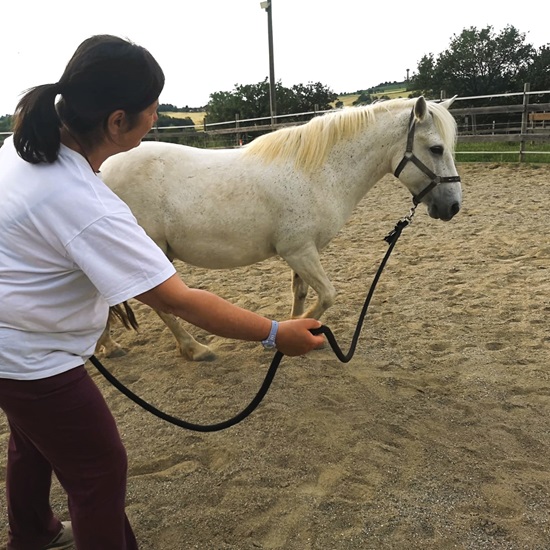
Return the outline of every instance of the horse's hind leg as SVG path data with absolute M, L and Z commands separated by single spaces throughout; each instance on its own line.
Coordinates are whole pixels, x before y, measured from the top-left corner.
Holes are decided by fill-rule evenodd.
M 96 345 L 95 350 L 96 354 L 103 350 L 105 356 L 109 358 L 114 358 L 126 355 L 126 351 L 112 338 L 110 329 L 115 319 L 118 319 L 125 328 L 130 329 L 138 330 L 138 324 L 133 311 L 129 303 L 127 301 L 110 307 L 106 326 Z
M 122 357 L 122 356 L 126 355 L 126 351 L 112 338 L 110 331 L 110 318 L 109 318 L 106 326 L 96 345 L 95 352 L 97 354 L 102 351 L 105 357 L 112 358 Z
M 292 282 L 293 304 L 291 312 L 291 318 L 297 318 L 302 316 L 304 312 L 305 302 L 307 295 L 309 286 L 305 283 L 298 273 L 292 270 Z
M 206 346 L 198 342 L 182 327 L 180 322 L 175 316 L 156 310 L 155 311 L 171 331 L 176 339 L 179 352 L 182 356 L 194 361 L 207 361 L 215 358 L 215 354 Z

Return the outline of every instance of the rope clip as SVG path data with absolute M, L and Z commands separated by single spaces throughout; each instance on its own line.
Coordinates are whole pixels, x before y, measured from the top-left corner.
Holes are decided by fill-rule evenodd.
M 408 214 L 397 222 L 394 229 L 383 239 L 389 244 L 397 240 L 397 239 L 401 233 L 408 225 L 412 224 L 414 215 L 416 211 L 417 204 L 413 204 Z

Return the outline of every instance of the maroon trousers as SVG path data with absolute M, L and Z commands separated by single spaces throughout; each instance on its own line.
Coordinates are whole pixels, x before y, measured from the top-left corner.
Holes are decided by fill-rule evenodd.
M 0 379 L 0 406 L 6 414 L 11 430 L 8 451 L 6 490 L 10 531 L 7 550 L 35 550 L 46 545 L 57 535 L 61 526 L 51 509 L 49 500 L 52 470 L 67 494 L 70 517 L 78 550 L 137 550 L 137 543 L 125 513 L 125 504 L 127 469 L 127 456 L 113 417 L 99 390 L 82 365 L 63 374 L 40 380 L 26 381 Z

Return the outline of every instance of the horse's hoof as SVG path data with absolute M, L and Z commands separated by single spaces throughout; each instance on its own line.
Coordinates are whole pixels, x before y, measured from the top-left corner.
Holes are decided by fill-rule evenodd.
M 188 359 L 192 361 L 210 361 L 214 360 L 217 356 L 206 346 L 201 345 L 184 351 L 180 349 L 180 354 Z
M 104 355 L 108 358 L 119 358 L 124 356 L 128 353 L 122 348 L 117 348 L 106 354 Z

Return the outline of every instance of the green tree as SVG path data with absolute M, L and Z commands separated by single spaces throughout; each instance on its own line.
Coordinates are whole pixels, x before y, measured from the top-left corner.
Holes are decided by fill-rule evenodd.
M 180 118 L 167 116 L 168 115 L 159 114 L 158 119 L 155 125 L 157 127 L 183 126 L 194 126 L 193 120 L 189 117 Z
M 412 79 L 413 83 L 411 87 L 415 90 L 421 91 L 425 95 L 432 98 L 436 92 L 434 91 L 435 81 L 435 73 L 436 63 L 433 52 L 423 56 L 419 62 L 417 72 Z
M 542 90 L 550 90 L 550 42 L 549 44 L 542 46 L 535 54 L 533 61 L 528 70 L 527 80 L 530 84 L 533 91 Z
M 437 95 L 440 90 L 445 90 L 448 95 L 472 96 L 519 91 L 523 90 L 523 83 L 527 77 L 529 68 L 533 62 L 535 51 L 532 45 L 525 42 L 525 35 L 509 24 L 497 35 L 491 25 L 479 30 L 475 27 L 466 28 L 458 35 L 453 35 L 448 49 L 442 52 L 435 61 L 432 53 L 423 57 L 418 66 L 418 71 L 414 78 L 416 86 L 432 95 Z
M 0 116 L 0 132 L 11 132 L 12 130 L 12 116 L 10 115 L 6 115 L 4 116 Z
M 270 117 L 270 90 L 269 83 L 267 79 L 259 83 L 246 85 L 235 85 L 233 92 L 221 91 L 210 94 L 210 100 L 206 107 L 206 122 L 210 124 L 235 120 L 237 115 L 240 120 L 266 117 Z M 337 94 L 319 82 L 295 85 L 291 88 L 285 88 L 280 81 L 275 84 L 276 98 L 276 107 L 277 115 L 282 115 L 309 112 L 317 109 L 322 111 L 332 108 L 331 104 L 338 98 Z
M 158 109 L 157 107 L 157 112 L 161 113 L 162 112 L 177 112 L 179 109 L 175 106 L 171 104 L 159 104 Z
M 359 105 L 367 105 L 372 103 L 373 101 L 371 94 L 367 91 L 361 91 L 357 99 L 353 101 L 352 105 L 356 106 Z
M 238 115 L 238 119 L 248 119 L 260 117 L 269 116 L 269 86 L 267 79 L 257 84 L 243 85 L 235 85 L 233 92 L 225 91 L 220 91 L 210 94 L 210 99 L 205 109 L 206 113 L 206 122 L 210 124 L 218 122 L 223 122 L 235 120 Z
M 306 85 L 298 84 L 291 87 L 293 103 L 290 107 L 289 111 L 279 113 L 282 114 L 287 114 L 307 112 L 317 110 L 328 110 L 332 108 L 332 103 L 338 99 L 338 95 L 330 89 L 319 82 L 310 82 Z

